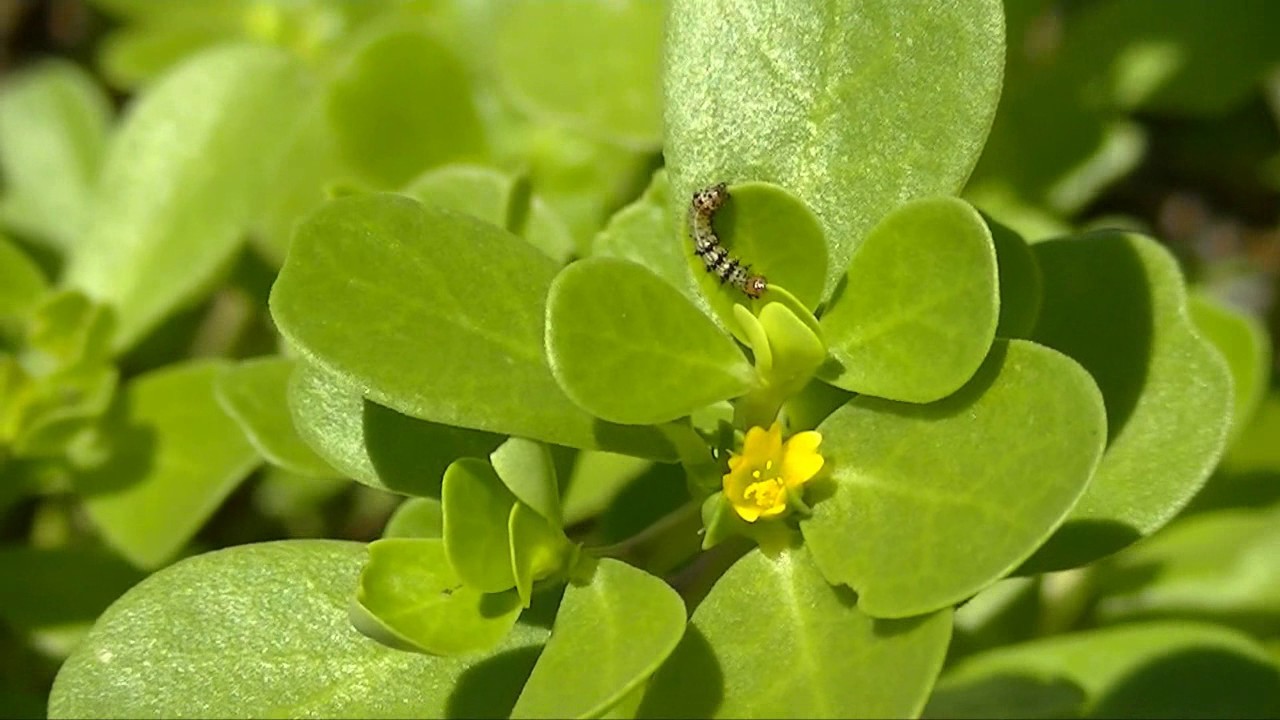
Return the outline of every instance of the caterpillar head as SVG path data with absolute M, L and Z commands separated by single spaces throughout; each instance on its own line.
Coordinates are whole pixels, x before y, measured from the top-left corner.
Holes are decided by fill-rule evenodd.
M 721 182 L 696 191 L 693 195 L 692 206 L 696 212 L 705 215 L 710 215 L 723 205 L 728 196 L 727 184 Z
M 766 291 L 768 286 L 766 278 L 761 275 L 753 275 L 746 280 L 743 286 L 742 291 L 748 296 L 752 298 L 759 298 Z

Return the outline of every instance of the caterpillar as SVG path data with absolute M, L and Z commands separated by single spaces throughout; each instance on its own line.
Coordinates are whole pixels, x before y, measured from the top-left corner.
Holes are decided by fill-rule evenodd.
M 729 197 L 727 185 L 722 182 L 700 189 L 693 194 L 689 212 L 690 230 L 694 245 L 694 253 L 701 258 L 707 272 L 714 272 L 720 279 L 722 284 L 728 283 L 751 298 L 758 298 L 769 288 L 765 276 L 751 273 L 749 265 L 742 265 L 738 259 L 731 256 L 716 236 L 712 223 L 713 216 Z

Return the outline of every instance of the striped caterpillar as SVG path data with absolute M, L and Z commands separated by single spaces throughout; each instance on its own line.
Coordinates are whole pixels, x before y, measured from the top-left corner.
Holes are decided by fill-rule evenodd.
M 765 276 L 750 273 L 750 266 L 743 265 L 722 246 L 712 226 L 712 217 L 730 196 L 725 183 L 718 183 L 696 191 L 693 195 L 689 213 L 689 219 L 695 254 L 703 260 L 707 272 L 714 272 L 720 279 L 722 284 L 728 283 L 751 298 L 759 298 L 767 289 L 768 285 Z

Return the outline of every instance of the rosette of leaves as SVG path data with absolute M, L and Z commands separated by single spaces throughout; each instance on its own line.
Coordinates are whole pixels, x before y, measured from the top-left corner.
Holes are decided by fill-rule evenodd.
M 271 297 L 271 315 L 297 357 L 285 390 L 295 431 L 325 464 L 364 483 L 416 497 L 387 538 L 365 548 L 349 543 L 293 540 L 199 555 L 147 579 L 106 613 L 57 679 L 50 713 L 231 714 L 610 716 L 912 715 L 922 711 L 947 649 L 954 606 L 1009 574 L 1081 566 L 1157 530 L 1193 496 L 1222 452 L 1231 411 L 1229 368 L 1189 318 L 1184 283 L 1172 258 L 1151 239 L 1111 231 L 1030 245 L 955 197 L 976 161 L 998 100 L 1003 54 L 1002 12 L 998 1 L 929 6 L 894 3 L 715 3 L 675 0 L 667 17 L 664 60 L 666 169 L 594 239 L 589 256 L 572 263 L 533 236 L 531 195 L 518 182 L 486 181 L 491 202 L 461 206 L 437 193 L 359 193 L 327 202 L 298 226 Z M 569 537 L 554 456 L 560 447 L 685 465 L 693 507 L 715 499 L 724 462 L 742 432 L 778 418 L 792 431 L 817 429 L 828 470 L 806 496 L 811 513 L 775 522 L 797 530 L 796 541 L 742 554 L 688 616 L 673 583 Z M 728 181 L 732 200 L 714 219 L 722 243 L 770 279 L 771 291 L 751 302 L 702 272 L 688 242 L 684 208 L 695 188 Z M 522 103 L 539 107 L 541 83 L 521 82 Z M 682 573 L 698 573 L 704 556 L 679 558 Z

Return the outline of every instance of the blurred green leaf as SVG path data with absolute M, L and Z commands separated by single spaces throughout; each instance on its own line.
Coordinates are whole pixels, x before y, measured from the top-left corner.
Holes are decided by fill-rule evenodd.
M 333 477 L 337 472 L 317 455 L 299 436 L 289 412 L 287 401 L 287 386 L 296 362 L 278 355 L 244 361 L 223 371 L 215 385 L 216 397 L 222 409 L 238 423 L 250 442 L 269 462 L 298 474 L 315 477 Z
M 557 263 L 565 264 L 575 251 L 575 245 L 568 229 L 547 203 L 539 196 L 531 193 L 526 178 L 513 176 L 491 168 L 469 165 L 448 165 L 427 172 L 414 179 L 402 192 L 428 205 L 452 209 L 472 215 L 523 237 Z
M 1058 532 L 1022 569 L 1029 573 L 1081 565 L 1110 553 L 1163 526 L 1196 494 L 1222 455 L 1231 418 L 1231 380 L 1228 367 L 1211 344 L 1200 336 L 1188 314 L 1183 278 L 1173 257 L 1152 239 L 1115 230 L 1038 243 L 1032 248 L 1044 277 L 1044 302 L 1033 339 L 1067 354 L 1089 370 L 1107 403 L 1108 448 L 1088 489 Z
M 962 390 L 935 404 L 909 405 L 861 395 L 833 413 L 818 428 L 824 439 L 819 450 L 831 465 L 832 488 L 817 485 L 809 492 L 814 514 L 800 523 L 805 540 L 825 578 L 857 590 L 859 609 L 877 617 L 909 617 L 957 603 L 1009 573 L 1041 544 L 1064 519 L 1088 484 L 1102 451 L 1105 435 L 1103 401 L 1091 378 L 1070 359 L 1029 341 L 997 341 L 987 362 Z
M 399 638 L 429 653 L 446 656 L 488 651 L 503 641 L 514 626 L 522 608 L 515 591 L 492 594 L 477 589 L 456 574 L 445 551 L 445 543 L 438 539 L 394 538 L 375 541 L 369 547 L 370 559 L 362 571 L 357 597 L 359 603 Z
M 302 439 L 328 463 L 347 476 L 372 487 L 410 495 L 438 496 L 445 468 L 457 458 L 467 456 L 485 457 L 503 441 L 502 436 L 412 418 L 368 400 L 338 374 L 301 360 L 290 379 L 287 396 L 295 427 Z
M 594 418 L 568 400 L 554 380 L 543 353 L 543 302 L 557 267 L 544 255 L 509 233 L 463 214 L 425 206 L 401 195 L 373 194 L 333 200 L 301 226 L 287 261 L 272 291 L 271 310 L 281 331 L 307 360 L 322 365 L 349 385 L 363 389 L 368 398 L 409 415 L 447 424 L 527 437 L 569 446 L 620 450 L 662 458 L 672 453 L 656 429 L 614 426 Z
M 1000 648 L 963 660 L 942 676 L 925 712 L 926 717 L 1071 717 L 1233 717 L 1271 717 L 1280 711 L 1280 674 L 1263 649 L 1247 637 L 1222 627 L 1186 622 L 1137 624 L 1065 635 Z M 1084 692 L 1079 710 L 1062 701 L 1070 699 L 1072 685 Z M 1045 714 L 1031 714 L 1033 708 L 1041 709 Z M 1064 714 L 1048 714 L 1053 708 Z
M 869 233 L 850 261 L 845 287 L 835 293 L 820 323 L 834 361 L 822 370 L 822 378 L 846 390 L 907 402 L 933 402 L 959 389 L 981 365 L 995 335 L 999 312 L 998 270 L 991 235 L 979 214 L 965 202 L 954 198 L 929 198 L 904 205 L 883 218 Z
M 225 364 L 202 360 L 176 364 L 139 376 L 126 385 L 117 406 L 105 417 L 100 431 L 104 457 L 73 476 L 74 487 L 84 500 L 86 511 L 108 543 L 140 568 L 155 568 L 171 560 L 261 459 L 233 420 L 220 408 L 214 396 L 214 383 Z
M 382 536 L 386 538 L 443 538 L 443 514 L 441 502 L 433 498 L 408 498 L 399 505 L 388 520 Z
M 1233 392 L 1231 431 L 1228 446 L 1238 438 L 1253 417 L 1267 392 L 1271 371 L 1271 344 L 1267 331 L 1257 319 L 1215 300 L 1204 292 L 1196 292 L 1189 296 L 1188 310 L 1195 325 L 1203 336 L 1215 347 L 1225 360 L 1231 373 Z
M 143 573 L 106 551 L 94 548 L 44 548 L 11 546 L 0 549 L 0 575 L 13 581 L 0 584 L 0 617 L 11 627 L 24 632 L 88 627 L 112 602 L 143 578 Z
M 773 181 L 798 195 L 820 217 L 831 249 L 827 288 L 833 288 L 865 234 L 884 215 L 906 199 L 957 192 L 976 161 L 999 97 L 1004 54 L 1001 5 L 995 0 L 942 7 L 908 5 L 890 1 L 825 5 L 817 12 L 809 3 L 707 3 L 700 0 L 674 0 L 667 24 L 665 67 L 666 115 L 666 156 L 675 202 L 682 205 L 697 187 L 720 181 Z
M 509 535 L 508 520 L 517 500 L 487 461 L 464 457 L 450 465 L 444 476 L 441 499 L 443 518 L 443 546 L 453 570 L 463 582 L 481 592 L 499 593 L 515 586 L 511 557 L 512 540 Z
M 86 234 L 76 248 L 67 272 L 67 283 L 114 307 L 120 323 L 114 347 L 125 350 L 179 305 L 193 301 L 231 257 L 268 191 L 285 141 L 294 130 L 311 86 L 305 69 L 284 53 L 264 48 L 230 47 L 211 50 L 184 63 L 138 99 L 112 138 L 97 185 Z
M 625 455 L 595 451 L 583 451 L 578 454 L 571 472 L 562 485 L 562 505 L 565 525 L 570 526 L 599 514 L 630 484 L 640 478 L 654 466 L 650 461 Z
M 60 672 L 50 700 L 49 715 L 54 718 L 124 715 L 139 717 L 213 716 L 226 717 L 299 716 L 351 717 L 506 717 L 548 634 L 544 628 L 519 624 L 495 650 L 456 660 L 390 649 L 361 635 L 351 626 L 347 609 L 367 552 L 362 544 L 315 540 L 279 542 L 235 547 L 188 559 L 147 579 L 109 609 Z
M 758 550 L 746 554 L 722 576 L 696 610 L 679 646 L 653 679 L 640 710 L 640 717 L 912 717 L 917 715 L 943 662 L 951 625 L 950 610 L 903 620 L 876 620 L 858 611 L 852 592 L 828 585 L 803 549 L 793 549 L 771 559 Z
M 754 377 L 749 363 L 738 347 L 692 304 L 654 274 L 636 264 L 611 258 L 589 258 L 567 267 L 553 281 L 547 305 L 546 347 L 553 374 L 570 399 L 593 414 L 613 422 L 636 424 L 662 423 L 684 416 L 707 404 L 741 395 L 751 386 Z
M 656 147 L 661 143 L 662 119 L 661 57 L 663 24 L 667 3 L 660 0 L 625 0 L 607 3 L 584 3 L 573 0 L 517 0 L 501 5 L 496 24 L 494 65 L 501 86 L 519 107 L 534 116 L 565 125 L 600 139 L 643 149 Z
M 0 172 L 3 176 L 4 190 L 0 202 L 0 222 L 21 233 L 49 244 L 63 252 L 71 251 L 85 231 L 93 186 L 103 157 L 111 111 L 107 96 L 95 79 L 79 66 L 62 60 L 47 60 L 10 76 L 0 88 Z
M 32 311 L 48 292 L 49 284 L 42 270 L 17 246 L 0 235 L 0 318 L 16 316 L 20 317 Z
M 687 623 L 683 599 L 662 580 L 614 559 L 601 559 L 588 580 L 572 582 L 565 591 L 551 636 L 512 712 L 512 718 L 599 717 L 645 681 L 678 645 Z
M 454 54 L 425 28 L 401 21 L 378 28 L 347 58 L 330 83 L 327 109 L 345 164 L 379 189 L 399 187 L 428 168 L 451 162 L 479 159 L 487 146 L 475 105 L 474 92 L 466 68 Z

